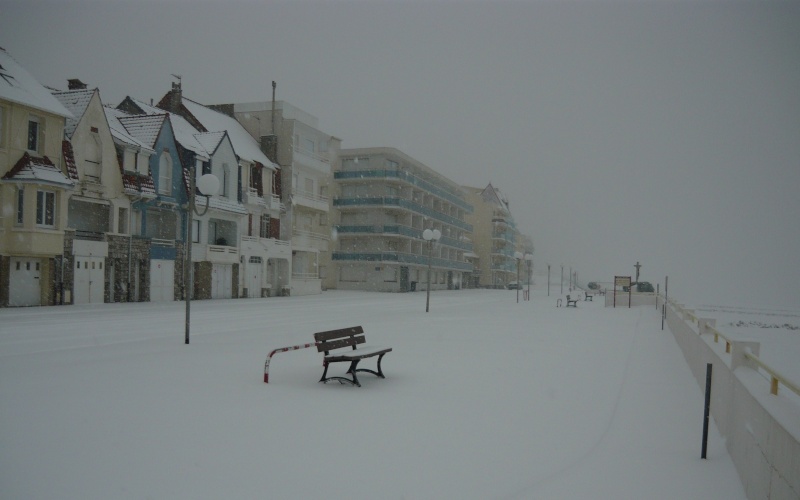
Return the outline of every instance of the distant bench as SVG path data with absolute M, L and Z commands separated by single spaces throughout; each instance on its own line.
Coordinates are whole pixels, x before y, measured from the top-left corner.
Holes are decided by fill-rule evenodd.
M 363 327 L 361 326 L 315 333 L 314 338 L 317 344 L 318 352 L 324 352 L 324 358 L 323 363 L 324 371 L 320 381 L 326 383 L 330 380 L 335 380 L 361 387 L 355 372 L 368 372 L 385 379 L 381 367 L 381 362 L 384 355 L 392 350 L 392 348 L 366 346 L 359 348 L 357 346 L 366 342 Z M 350 368 L 345 372 L 353 378 L 339 377 L 327 377 L 327 373 L 330 363 L 350 362 Z M 377 366 L 377 371 L 357 367 L 361 360 L 378 355 Z M 350 347 L 350 350 L 341 350 Z
M 566 295 L 566 307 L 573 307 L 577 308 L 577 304 L 578 300 L 577 298 L 573 299 L 572 299 L 570 295 Z

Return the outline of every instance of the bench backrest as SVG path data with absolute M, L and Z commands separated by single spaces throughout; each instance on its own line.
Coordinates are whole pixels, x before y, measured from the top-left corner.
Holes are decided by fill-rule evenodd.
M 318 351 L 327 353 L 332 350 L 338 349 L 350 346 L 355 350 L 357 345 L 365 343 L 364 329 L 360 326 L 341 329 L 314 333 L 314 338 L 318 343 L 317 347 Z

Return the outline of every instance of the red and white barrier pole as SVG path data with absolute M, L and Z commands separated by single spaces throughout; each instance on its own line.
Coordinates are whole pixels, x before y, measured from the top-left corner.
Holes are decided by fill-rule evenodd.
M 287 347 L 280 348 L 276 349 L 269 353 L 265 363 L 264 374 L 264 382 L 268 384 L 268 372 L 271 359 L 276 353 L 280 352 L 284 352 L 302 349 L 316 346 L 318 344 L 316 343 L 310 343 L 299 345 Z

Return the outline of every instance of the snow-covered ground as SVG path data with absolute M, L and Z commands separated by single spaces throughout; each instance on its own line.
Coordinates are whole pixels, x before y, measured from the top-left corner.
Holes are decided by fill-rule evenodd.
M 516 303 L 516 290 L 469 290 L 432 292 L 430 313 L 425 313 L 425 293 L 395 294 L 331 291 L 316 296 L 193 302 L 191 346 L 184 345 L 184 303 L 143 303 L 0 310 L 0 498 L 51 499 L 170 498 L 527 499 L 665 498 L 745 499 L 744 491 L 722 440 L 712 424 L 708 460 L 700 460 L 704 397 L 655 307 L 606 309 L 601 302 L 580 302 L 577 309 L 555 308 L 558 294 L 534 288 L 531 301 Z M 394 347 L 382 362 L 387 379 L 361 375 L 362 387 L 316 383 L 322 373 L 321 356 L 313 348 L 277 354 L 271 361 L 269 385 L 263 382 L 263 364 L 270 349 L 313 341 L 312 332 L 363 324 L 370 344 Z

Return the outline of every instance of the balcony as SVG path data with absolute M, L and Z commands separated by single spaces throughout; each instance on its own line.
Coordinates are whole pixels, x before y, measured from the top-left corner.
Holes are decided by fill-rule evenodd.
M 340 171 L 334 172 L 334 179 L 341 180 L 352 180 L 379 179 L 403 181 L 428 193 L 452 203 L 468 213 L 473 213 L 473 207 L 462 198 L 452 192 L 450 188 L 445 186 L 439 187 L 406 171 L 398 170 L 361 170 L 357 171 Z
M 329 197 L 303 191 L 295 191 L 292 196 L 292 201 L 293 205 L 297 205 L 316 210 L 325 212 L 329 212 L 330 199 Z
M 350 252 L 334 252 L 331 258 L 335 261 L 358 261 L 383 262 L 409 264 L 428 265 L 429 260 L 427 255 L 423 255 L 399 252 L 378 252 L 372 253 Z M 433 266 L 440 269 L 463 271 L 471 272 L 473 268 L 472 264 L 468 263 L 438 258 L 434 257 L 431 261 Z
M 256 189 L 252 188 L 247 188 L 243 194 L 243 202 L 247 205 L 251 205 L 263 207 L 267 207 L 266 201 L 263 197 L 259 195 Z
M 328 157 L 312 152 L 304 150 L 296 145 L 292 148 L 293 150 L 294 162 L 299 163 L 305 166 L 308 166 L 322 173 L 329 174 L 330 172 L 330 161 Z
M 219 245 L 205 245 L 194 243 L 193 248 L 192 261 L 205 261 L 222 264 L 234 264 L 239 262 L 239 249 L 235 247 Z
M 394 224 L 392 225 L 336 225 L 336 231 L 340 234 L 372 234 L 395 235 L 405 236 L 416 239 L 422 239 L 422 230 L 402 225 Z M 466 251 L 471 251 L 473 247 L 472 243 L 442 236 L 439 242 L 442 245 L 453 247 Z
M 291 243 L 293 248 L 312 248 L 321 251 L 328 251 L 330 235 L 303 230 L 293 230 Z
M 346 208 L 354 208 L 378 206 L 385 208 L 402 208 L 437 220 L 472 233 L 473 226 L 463 221 L 451 216 L 435 211 L 420 204 L 403 198 L 395 197 L 370 197 L 366 198 L 334 198 L 333 205 L 341 209 Z

